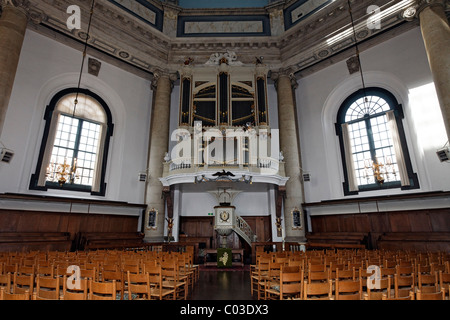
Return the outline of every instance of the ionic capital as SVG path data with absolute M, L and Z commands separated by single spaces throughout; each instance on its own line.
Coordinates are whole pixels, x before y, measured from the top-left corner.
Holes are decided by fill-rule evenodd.
M 2 9 L 3 9 L 8 6 L 10 6 L 19 9 L 24 13 L 27 14 L 29 7 L 30 9 L 30 4 L 29 0 L 0 0 L 0 5 Z
M 414 4 L 404 10 L 402 14 L 404 19 L 405 18 L 407 21 L 411 21 L 417 18 L 418 19 L 421 12 L 425 9 L 429 7 L 439 6 L 443 8 L 445 10 L 446 6 L 450 6 L 450 1 L 448 0 L 416 0 Z
M 151 84 L 151 88 L 152 90 L 156 90 L 162 78 L 163 79 L 168 79 L 170 82 L 170 87 L 172 91 L 175 82 L 178 78 L 178 74 L 177 73 L 169 72 L 161 70 L 155 70 L 153 73 L 153 78 Z
M 291 85 L 293 89 L 296 89 L 298 86 L 297 80 L 294 73 L 292 69 L 288 68 L 286 69 L 282 69 L 274 70 L 270 72 L 270 78 L 274 81 L 275 85 L 275 86 L 278 90 L 278 80 L 283 77 L 288 77 L 290 81 Z

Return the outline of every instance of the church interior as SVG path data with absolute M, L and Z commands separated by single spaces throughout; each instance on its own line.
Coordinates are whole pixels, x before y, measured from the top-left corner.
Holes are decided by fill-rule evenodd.
M 450 300 L 450 0 L 130 0 L 1 0 L 0 31 L 0 300 L 88 300 L 101 299 L 196 300 L 230 299 L 254 300 L 311 299 L 344 300 Z M 232 280 L 228 296 L 219 284 Z

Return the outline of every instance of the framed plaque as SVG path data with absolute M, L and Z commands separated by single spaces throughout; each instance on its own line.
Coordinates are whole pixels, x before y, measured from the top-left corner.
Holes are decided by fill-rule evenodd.
M 147 214 L 147 224 L 146 228 L 149 229 L 153 229 L 153 230 L 157 228 L 157 221 L 158 211 L 155 209 L 153 208 L 149 210 Z
M 291 212 L 293 221 L 292 228 L 295 229 L 301 229 L 303 228 L 302 223 L 302 215 L 301 211 L 297 208 L 294 208 Z

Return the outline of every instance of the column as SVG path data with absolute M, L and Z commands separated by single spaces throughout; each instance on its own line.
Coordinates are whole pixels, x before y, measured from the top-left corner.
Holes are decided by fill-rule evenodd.
M 305 237 L 304 226 L 297 228 L 293 226 L 293 218 L 292 214 L 293 210 L 300 210 L 302 213 L 303 191 L 303 187 L 300 168 L 300 153 L 298 141 L 298 131 L 296 123 L 296 118 L 293 87 L 296 88 L 297 84 L 294 75 L 285 70 L 281 70 L 277 72 L 272 72 L 272 78 L 276 83 L 278 107 L 280 150 L 283 151 L 286 176 L 290 178 L 285 185 L 284 208 L 285 241 L 304 241 Z
M 154 74 L 152 86 L 154 93 L 153 106 L 152 110 L 148 162 L 148 177 L 146 187 L 145 201 L 147 205 L 147 213 L 145 217 L 145 236 L 144 240 L 148 242 L 158 242 L 163 241 L 164 233 L 165 211 L 165 200 L 163 186 L 159 179 L 163 174 L 163 165 L 165 153 L 168 152 L 169 134 L 170 106 L 170 101 L 174 76 L 166 73 Z M 148 210 L 157 210 L 156 226 L 152 228 L 148 228 Z
M 420 0 L 417 12 L 420 22 L 421 31 L 436 89 L 438 98 L 440 105 L 448 138 L 450 141 L 450 27 L 445 12 L 445 1 L 441 0 Z
M 2 12 L 0 19 L 0 137 L 2 132 L 3 127 L 16 73 L 27 24 L 28 17 L 27 16 L 26 6 L 29 2 L 22 0 L 13 2 L 9 0 L 1 0 Z

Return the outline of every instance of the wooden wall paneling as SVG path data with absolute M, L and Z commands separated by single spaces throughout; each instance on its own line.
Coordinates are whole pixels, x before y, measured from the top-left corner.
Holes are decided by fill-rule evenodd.
M 17 231 L 20 232 L 27 232 L 40 231 L 39 228 L 40 220 L 41 220 L 43 216 L 41 213 L 35 212 L 27 212 L 23 211 L 19 216 L 19 222 L 17 227 Z
M 368 214 L 357 214 L 352 216 L 354 216 L 354 228 L 353 230 L 349 230 L 347 231 L 362 232 L 367 233 L 371 231 L 370 221 L 368 217 Z
M 414 211 L 409 213 L 409 219 L 411 230 L 411 232 L 432 232 L 433 230 L 430 220 L 429 213 L 428 211 Z
M 326 232 L 337 232 L 341 231 L 340 228 L 340 222 L 339 224 L 340 219 L 339 215 L 330 215 L 328 219 L 325 220 L 325 224 Z
M 19 220 L 17 217 L 18 216 L 17 212 L 2 210 L 0 213 L 0 232 L 13 232 L 18 229 L 17 228 L 17 224 Z
M 450 230 L 450 209 L 444 210 L 446 209 L 442 209 L 438 210 L 429 210 L 428 215 L 430 222 L 431 229 L 435 232 L 449 232 Z
M 410 217 L 408 213 L 400 212 L 390 213 L 389 216 L 390 224 L 391 228 L 390 232 L 410 232 L 411 230 Z
M 344 215 L 341 220 L 340 227 L 340 231 L 346 232 L 350 232 L 356 229 L 356 217 L 352 215 Z

